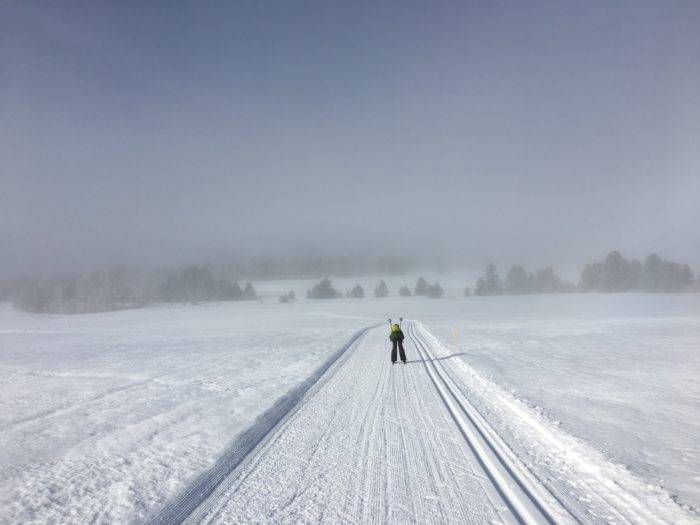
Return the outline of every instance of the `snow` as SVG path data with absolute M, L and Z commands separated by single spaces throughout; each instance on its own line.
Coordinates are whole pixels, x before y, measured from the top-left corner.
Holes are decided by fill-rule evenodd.
M 463 355 L 459 357 L 488 379 L 503 386 L 519 399 L 570 433 L 590 443 L 607 457 L 625 466 L 651 484 L 665 487 L 683 503 L 700 507 L 700 488 L 696 473 L 700 471 L 700 385 L 697 380 L 700 369 L 700 298 L 697 294 L 677 295 L 623 294 L 619 295 L 576 295 L 567 300 L 555 296 L 487 298 L 478 315 L 473 311 L 430 323 L 432 330 L 446 342 L 453 341 L 452 350 Z M 509 313 L 502 314 L 506 301 Z
M 592 520 L 606 520 L 606 509 L 619 519 L 641 522 L 650 515 L 666 521 L 691 521 L 697 517 L 687 506 L 698 506 L 698 427 L 699 389 L 700 295 L 593 295 L 430 299 L 404 298 L 323 301 L 222 303 L 182 306 L 155 306 L 138 310 L 77 316 L 37 315 L 0 307 L 0 522 L 143 521 L 182 491 L 195 477 L 210 468 L 234 438 L 285 393 L 310 375 L 359 329 L 400 315 L 423 322 L 426 341 L 464 394 L 508 447 L 553 494 L 573 493 L 565 503 Z M 352 348 L 345 372 L 332 375 L 344 389 L 361 396 L 385 374 L 384 360 L 369 360 L 382 354 L 382 337 L 372 335 L 373 344 Z M 271 294 L 292 289 L 302 296 L 308 282 L 255 283 L 257 289 Z M 399 403 L 377 432 L 397 431 L 408 414 Z M 412 382 L 405 387 L 427 396 L 425 378 L 414 369 Z M 352 280 L 370 294 L 376 279 Z M 416 280 L 400 279 L 388 283 L 392 288 Z M 408 345 L 409 360 L 417 359 L 415 346 Z M 391 466 L 385 466 L 385 479 L 392 479 Z M 386 454 L 399 454 L 389 442 Z
M 0 324 L 0 429 L 0 522 L 45 521 L 75 522 L 140 520 L 175 494 L 187 480 L 214 461 L 223 447 L 280 396 L 308 376 L 322 360 L 353 334 L 365 322 L 312 315 L 298 308 L 254 303 L 224 303 L 184 307 L 161 307 L 94 315 L 58 316 L 22 314 L 3 306 Z
M 204 522 L 229 523 L 282 522 L 286 523 L 395 522 L 498 522 L 500 508 L 506 507 L 491 486 L 453 423 L 443 403 L 420 364 L 386 366 L 386 355 L 375 351 L 387 341 L 383 327 L 367 334 L 334 375 L 290 418 L 229 485 L 200 511 Z

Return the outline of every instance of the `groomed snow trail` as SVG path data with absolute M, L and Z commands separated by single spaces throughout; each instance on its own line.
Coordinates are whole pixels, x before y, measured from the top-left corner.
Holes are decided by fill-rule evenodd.
M 188 515 L 187 522 L 224 523 L 298 522 L 353 523 L 415 522 L 422 523 L 564 523 L 573 521 L 553 497 L 495 443 L 484 421 L 472 421 L 460 396 L 432 356 L 427 342 L 415 328 L 406 322 L 408 365 L 390 365 L 386 330 L 383 326 L 365 332 L 348 350 L 345 356 L 280 424 L 272 430 L 269 436 Z

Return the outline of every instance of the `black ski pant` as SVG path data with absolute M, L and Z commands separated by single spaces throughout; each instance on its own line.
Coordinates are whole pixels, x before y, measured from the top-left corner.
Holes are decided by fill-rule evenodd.
M 391 359 L 392 363 L 396 362 L 397 358 L 397 346 L 398 346 L 400 358 L 403 362 L 406 362 L 405 350 L 404 349 L 403 342 L 399 340 L 393 340 L 392 343 Z

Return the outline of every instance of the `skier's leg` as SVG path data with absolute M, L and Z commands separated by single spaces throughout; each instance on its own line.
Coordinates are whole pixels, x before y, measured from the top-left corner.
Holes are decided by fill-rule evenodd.
M 398 341 L 399 350 L 399 354 L 401 359 L 405 364 L 406 361 L 405 351 L 404 348 L 403 343 L 402 341 Z
M 391 361 L 393 363 L 397 362 L 396 361 L 397 355 L 397 341 L 392 341 Z

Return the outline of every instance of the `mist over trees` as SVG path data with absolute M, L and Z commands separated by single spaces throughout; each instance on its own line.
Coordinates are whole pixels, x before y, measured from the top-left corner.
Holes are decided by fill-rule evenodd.
M 96 271 L 77 276 L 60 276 L 43 279 L 26 280 L 15 293 L 14 302 L 17 307 L 29 311 L 41 313 L 90 313 L 138 307 L 149 301 L 150 290 L 131 281 L 124 266 L 107 271 Z
M 409 287 L 404 285 L 399 289 L 399 296 L 404 297 L 409 297 L 412 295 L 411 291 Z
M 440 284 L 436 282 L 435 284 L 429 284 L 426 291 L 426 295 L 431 298 L 440 298 L 444 295 L 444 291 Z
M 422 277 L 420 277 L 417 281 L 414 288 L 414 295 L 419 296 L 423 296 L 427 294 L 428 284 L 426 280 Z
M 538 294 L 547 293 L 565 293 L 575 291 L 575 286 L 561 279 L 552 267 L 547 267 L 537 270 L 534 274 L 526 271 L 522 266 L 516 265 L 512 266 L 507 275 L 504 284 L 500 278 L 495 265 L 492 263 L 487 266 L 484 276 L 478 279 L 475 286 L 474 295 L 480 296 L 505 294 L 510 295 Z
M 439 298 L 444 295 L 444 291 L 442 287 L 437 282 L 433 284 L 428 283 L 423 277 L 419 277 L 415 285 L 414 290 L 414 296 L 427 296 L 433 298 Z M 405 286 L 406 290 L 401 290 L 399 295 L 404 296 L 410 296 L 410 291 Z M 405 295 L 401 293 L 401 291 L 409 291 Z
M 142 272 L 119 267 L 106 271 L 95 271 L 79 275 L 59 276 L 51 278 L 27 279 L 17 286 L 12 295 L 15 305 L 24 310 L 41 313 L 93 313 L 140 307 L 150 302 L 172 302 L 195 303 L 209 301 L 232 301 L 257 299 L 257 294 L 252 284 L 248 282 L 243 290 L 237 283 L 222 277 L 216 277 L 209 268 L 193 266 L 169 274 L 164 278 L 155 272 Z
M 506 277 L 505 281 L 504 292 L 508 294 L 525 294 L 532 293 L 533 289 L 534 289 L 532 276 L 528 274 L 522 266 L 515 265 L 511 268 Z
M 528 272 L 520 265 L 511 266 L 503 284 L 497 272 L 496 266 L 492 263 L 487 266 L 484 276 L 478 279 L 473 293 L 478 296 L 503 294 L 514 295 L 551 293 L 592 292 L 678 292 L 691 290 L 696 281 L 689 265 L 663 259 L 656 253 L 648 255 L 643 264 L 637 260 L 626 260 L 619 251 L 611 251 L 603 261 L 586 264 L 581 273 L 580 280 L 577 286 L 560 278 L 552 267 L 545 267 L 533 273 Z
M 374 296 L 380 298 L 386 297 L 389 295 L 389 291 L 385 281 L 382 280 L 377 286 L 374 291 Z
M 578 290 L 584 292 L 620 292 L 633 291 L 656 292 L 679 292 L 689 288 L 694 283 L 694 277 L 689 265 L 662 259 L 658 254 L 654 253 L 647 256 L 643 264 L 637 260 L 627 260 L 617 250 L 608 254 L 603 261 L 588 264 L 582 269 Z
M 307 290 L 307 298 L 312 299 L 332 299 L 337 298 L 342 296 L 333 286 L 329 278 L 324 278 L 313 286 L 311 289 Z
M 354 298 L 364 298 L 364 290 L 361 285 L 357 284 L 347 293 L 347 297 Z
M 295 293 L 292 289 L 290 291 L 286 293 L 279 297 L 279 302 L 282 303 L 288 303 L 294 301 L 296 297 Z
M 171 273 L 162 284 L 158 287 L 159 299 L 165 302 L 185 302 L 194 303 L 208 301 L 225 301 L 248 300 L 256 299 L 257 295 L 252 284 L 248 282 L 243 290 L 237 283 L 223 277 L 215 277 L 210 269 L 203 267 L 190 266 L 177 273 Z
M 493 295 L 497 295 L 503 293 L 503 288 L 501 280 L 496 270 L 496 266 L 491 262 L 486 269 L 484 277 L 478 279 L 475 285 L 474 295 L 478 296 Z
M 29 311 L 43 313 L 89 313 L 140 307 L 150 302 L 171 302 L 194 303 L 210 301 L 235 301 L 257 299 L 257 292 L 249 281 L 243 287 L 233 278 L 229 267 L 187 266 L 175 271 L 138 270 L 121 267 L 75 275 L 61 275 L 48 278 L 17 279 L 0 283 L 0 300 L 10 300 L 19 308 Z M 581 292 L 667 292 L 700 291 L 700 284 L 687 264 L 666 260 L 653 252 L 642 261 L 625 258 L 619 251 L 612 251 L 603 260 L 585 264 L 577 286 L 562 279 L 552 267 L 545 267 L 531 273 L 521 265 L 513 265 L 502 280 L 494 263 L 489 264 L 472 289 L 468 286 L 463 291 L 463 296 L 512 295 Z M 405 285 L 398 290 L 399 297 L 422 296 L 437 298 L 444 296 L 444 291 L 438 282 L 432 284 L 420 276 L 412 289 Z M 309 299 L 324 299 L 342 297 L 328 278 L 323 278 L 306 292 Z M 387 297 L 390 289 L 382 279 L 373 290 L 375 297 Z M 365 291 L 358 283 L 344 295 L 353 298 L 364 298 Z M 294 292 L 280 296 L 280 302 L 294 301 Z

